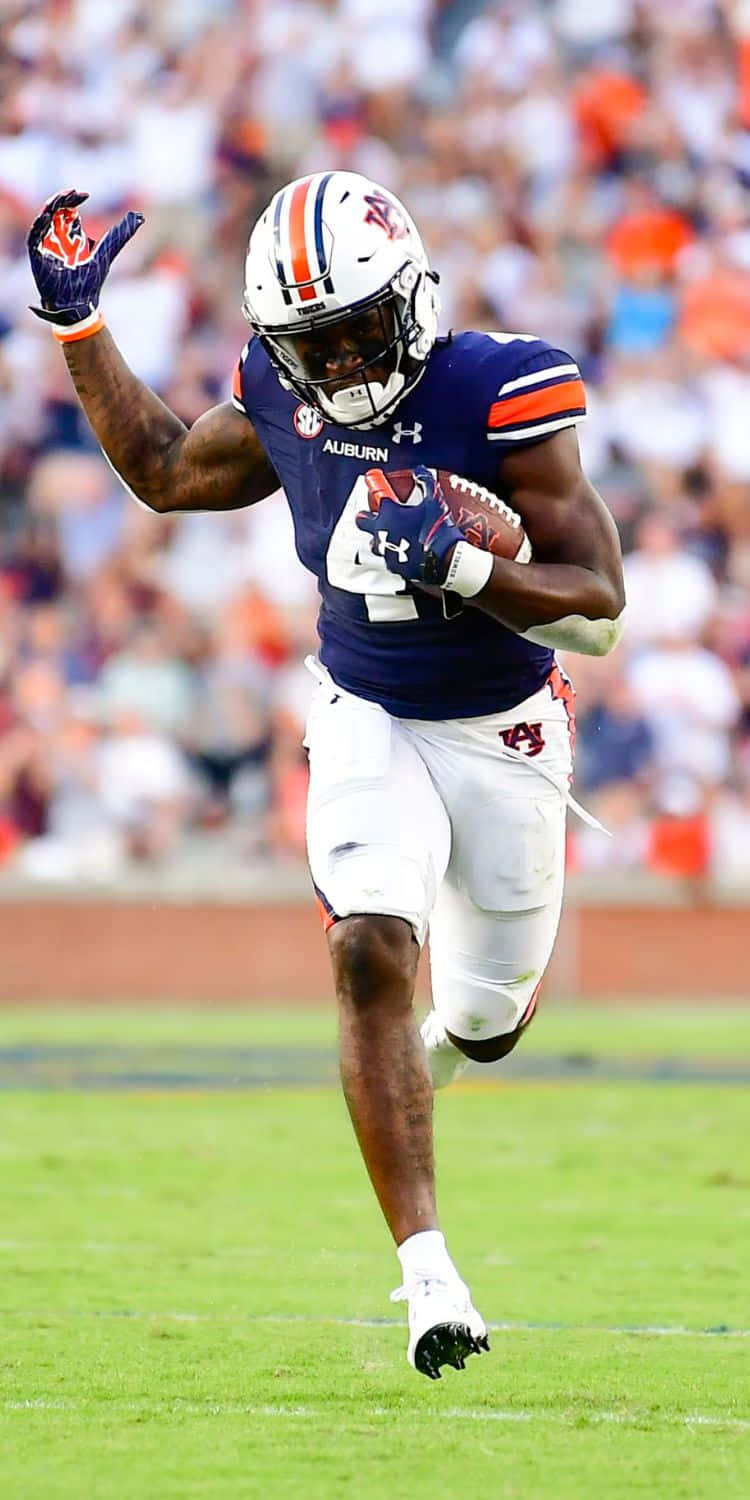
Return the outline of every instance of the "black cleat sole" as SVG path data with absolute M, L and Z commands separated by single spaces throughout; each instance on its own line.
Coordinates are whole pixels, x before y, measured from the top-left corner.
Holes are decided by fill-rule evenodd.
M 414 1357 L 416 1370 L 433 1380 L 441 1379 L 440 1368 L 447 1365 L 460 1370 L 464 1368 L 467 1355 L 490 1351 L 488 1336 L 474 1337 L 466 1323 L 453 1322 L 437 1324 L 422 1335 L 416 1347 Z

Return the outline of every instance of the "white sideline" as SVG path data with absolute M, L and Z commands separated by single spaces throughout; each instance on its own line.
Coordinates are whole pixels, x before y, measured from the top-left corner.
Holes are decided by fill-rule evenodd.
M 568 1415 L 550 1407 L 526 1410 L 460 1407 L 446 1408 L 419 1408 L 413 1415 L 442 1422 L 446 1419 L 476 1422 L 530 1423 L 540 1421 L 561 1426 L 579 1426 L 582 1418 L 587 1422 L 642 1427 L 646 1423 L 656 1426 L 750 1430 L 750 1419 L 702 1413 L 675 1415 L 618 1412 L 594 1409 Z M 177 1401 L 171 1402 L 119 1401 L 107 1401 L 107 1410 L 147 1413 L 155 1417 L 177 1415 L 250 1416 L 313 1419 L 330 1422 L 331 1406 L 316 1407 L 304 1405 L 226 1403 Z M 92 1404 L 77 1399 L 57 1400 L 36 1398 L 19 1401 L 7 1400 L 1 1406 L 8 1411 L 40 1410 L 70 1411 L 87 1410 Z M 369 1404 L 356 1407 L 356 1418 L 381 1417 L 389 1420 L 394 1415 L 391 1408 Z

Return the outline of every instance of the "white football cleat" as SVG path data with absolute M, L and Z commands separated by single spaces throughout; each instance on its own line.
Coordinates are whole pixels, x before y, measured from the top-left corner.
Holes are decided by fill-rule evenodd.
M 468 1355 L 490 1350 L 485 1322 L 471 1302 L 469 1290 L 457 1275 L 444 1279 L 426 1274 L 415 1278 L 408 1286 L 404 1285 L 391 1294 L 391 1302 L 407 1300 L 410 1338 L 407 1356 L 414 1369 L 434 1380 L 439 1379 L 441 1366 L 450 1365 L 457 1369 L 463 1369 Z
M 469 1064 L 469 1060 L 448 1038 L 444 1025 L 433 1008 L 426 1016 L 420 1029 L 420 1034 L 425 1047 L 432 1076 L 433 1089 L 444 1088 L 464 1073 Z

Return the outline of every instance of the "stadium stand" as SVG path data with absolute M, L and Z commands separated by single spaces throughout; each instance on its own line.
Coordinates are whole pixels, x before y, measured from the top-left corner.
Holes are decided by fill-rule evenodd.
M 607 661 L 572 660 L 580 713 L 578 794 L 617 836 L 571 830 L 571 868 L 582 873 L 639 873 L 741 886 L 750 871 L 750 242 L 750 25 L 747 6 L 727 0 L 498 1 L 483 8 L 416 0 L 164 0 L 5 0 L 0 35 L 0 880 L 109 883 L 142 866 L 170 869 L 185 861 L 223 881 L 261 860 L 297 871 L 303 858 L 305 767 L 299 742 L 310 684 L 300 661 L 315 644 L 315 586 L 295 561 L 284 497 L 223 517 L 145 515 L 116 484 L 82 419 L 58 349 L 26 310 L 34 295 L 23 244 L 29 222 L 50 192 L 72 183 L 90 190 L 89 230 L 96 235 L 127 207 L 142 208 L 148 223 L 114 267 L 102 304 L 126 357 L 187 423 L 229 393 L 232 369 L 247 331 L 239 312 L 247 227 L 283 180 L 330 165 L 364 171 L 389 183 L 414 212 L 442 278 L 443 325 L 533 330 L 573 353 L 587 378 L 591 413 L 581 436 L 587 468 L 615 513 L 625 552 L 631 616 L 626 643 Z

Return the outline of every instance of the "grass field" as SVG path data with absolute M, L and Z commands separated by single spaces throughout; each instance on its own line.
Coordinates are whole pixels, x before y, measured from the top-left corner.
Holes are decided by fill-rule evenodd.
M 522 1044 L 531 1077 L 504 1073 L 448 1091 L 436 1103 L 442 1217 L 451 1248 L 494 1330 L 492 1353 L 432 1385 L 406 1365 L 403 1312 L 387 1302 L 399 1270 L 360 1165 L 334 1075 L 332 1019 L 319 1013 L 0 1012 L 0 1481 L 4 1500 L 231 1500 L 246 1496 L 388 1500 L 484 1496 L 524 1500 L 615 1500 L 632 1496 L 730 1500 L 750 1495 L 750 1100 L 750 1013 L 710 1007 L 548 1010 Z

